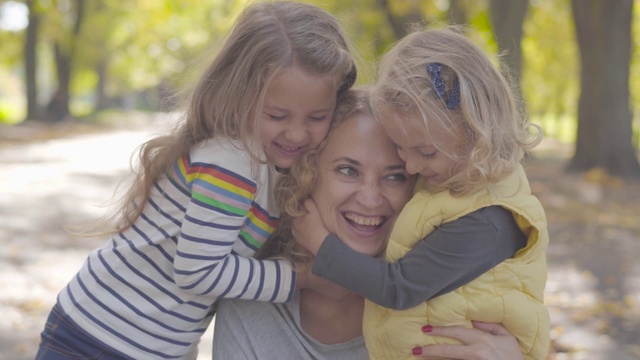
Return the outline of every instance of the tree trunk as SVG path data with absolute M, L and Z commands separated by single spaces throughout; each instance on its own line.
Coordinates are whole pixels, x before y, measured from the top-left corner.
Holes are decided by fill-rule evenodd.
M 100 40 L 102 45 L 101 56 L 95 65 L 95 69 L 98 79 L 95 90 L 96 102 L 94 110 L 96 112 L 108 109 L 110 100 L 107 94 L 106 86 L 107 87 L 108 76 L 109 58 L 107 48 L 106 39 L 102 38 Z M 106 9 L 105 0 L 94 0 L 94 7 L 93 11 L 97 14 L 103 13 Z
M 26 120 L 35 119 L 39 118 L 39 110 L 37 100 L 38 96 L 37 77 L 37 68 L 36 49 L 40 24 L 40 17 L 36 10 L 34 0 L 25 2 L 28 7 L 29 15 L 24 46 L 25 78 L 26 89 L 27 109 Z
M 629 85 L 631 46 L 631 32 L 633 0 L 572 0 L 572 7 L 577 39 L 580 51 L 581 67 L 581 92 L 578 107 L 578 128 L 575 154 L 568 167 L 571 171 L 584 171 L 594 168 L 602 168 L 612 175 L 624 177 L 640 177 L 640 167 L 632 143 L 632 117 L 629 100 L 630 96 Z
M 379 7 L 384 13 L 386 19 L 391 27 L 396 39 L 400 39 L 407 35 L 410 30 L 408 25 L 419 23 L 424 20 L 419 8 L 418 3 L 415 3 L 413 8 L 406 15 L 397 15 L 393 13 L 388 0 L 376 0 Z
M 69 88 L 71 72 L 71 55 L 62 50 L 60 44 L 56 43 L 54 46 L 54 57 L 55 59 L 57 79 L 58 85 L 48 105 L 45 120 L 49 122 L 57 122 L 65 120 L 70 113 L 69 108 Z
M 96 103 L 95 110 L 98 111 L 105 110 L 109 105 L 109 99 L 106 93 L 107 71 L 108 64 L 107 60 L 103 59 L 97 62 L 96 68 L 96 72 L 98 76 L 98 81 L 96 85 Z
M 503 55 L 510 75 L 514 78 L 518 99 L 522 99 L 520 84 L 522 65 L 522 60 L 521 41 L 523 34 L 523 24 L 528 8 L 529 0 L 490 0 L 489 5 L 490 16 L 494 34 L 500 51 Z
M 82 21 L 84 18 L 84 0 L 76 0 L 75 5 L 76 16 L 74 25 L 68 40 L 69 46 L 63 46 L 58 40 L 54 45 L 54 52 L 56 64 L 58 86 L 53 95 L 47 107 L 46 121 L 53 122 L 64 121 L 70 114 L 69 108 L 70 92 L 70 87 L 72 71 L 72 61 L 75 51 L 75 44 L 80 32 Z
M 461 0 L 450 0 L 449 15 L 449 23 L 453 25 L 463 25 L 468 22 L 468 18 L 466 10 L 464 6 L 461 2 Z

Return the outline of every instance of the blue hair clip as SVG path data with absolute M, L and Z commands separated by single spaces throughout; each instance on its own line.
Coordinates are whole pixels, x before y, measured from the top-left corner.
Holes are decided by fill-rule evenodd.
M 438 63 L 429 63 L 427 66 L 427 70 L 431 78 L 432 89 L 434 90 L 434 94 L 437 99 L 443 99 L 445 96 L 445 91 L 446 85 L 445 80 L 441 77 L 442 65 Z M 449 109 L 456 109 L 460 104 L 461 99 L 459 82 L 456 76 L 454 80 L 454 84 L 447 94 L 447 98 L 446 107 Z
M 456 109 L 460 104 L 461 100 L 460 89 L 460 85 L 457 76 L 454 80 L 454 84 L 451 90 L 449 91 L 446 105 L 448 109 Z
M 442 66 L 438 63 L 431 63 L 427 65 L 427 69 L 431 77 L 432 87 L 435 93 L 434 93 L 437 99 L 442 99 L 445 94 L 445 81 L 440 74 L 442 70 Z

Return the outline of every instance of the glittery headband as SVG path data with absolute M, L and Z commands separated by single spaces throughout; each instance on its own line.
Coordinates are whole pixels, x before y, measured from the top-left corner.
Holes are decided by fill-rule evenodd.
M 441 64 L 437 63 L 431 63 L 427 65 L 427 70 L 431 77 L 431 82 L 435 97 L 438 99 L 443 99 L 445 96 L 445 90 L 446 86 L 445 81 L 441 76 L 441 72 L 443 68 Z M 446 107 L 449 109 L 455 109 L 459 107 L 461 99 L 460 92 L 460 87 L 459 82 L 457 77 L 455 77 L 453 86 L 449 91 L 446 98 Z

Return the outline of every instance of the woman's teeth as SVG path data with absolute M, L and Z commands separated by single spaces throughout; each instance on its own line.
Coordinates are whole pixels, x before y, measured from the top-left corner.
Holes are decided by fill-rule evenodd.
M 384 218 L 379 216 L 373 217 L 363 217 L 352 214 L 345 214 L 345 218 L 351 222 L 357 225 L 366 226 L 371 226 L 376 227 L 380 225 L 384 220 Z

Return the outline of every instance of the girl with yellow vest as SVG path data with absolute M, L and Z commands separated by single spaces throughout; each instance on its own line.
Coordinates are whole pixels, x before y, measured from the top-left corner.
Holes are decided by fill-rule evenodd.
M 517 337 L 524 359 L 545 359 L 549 345 L 549 316 L 542 300 L 546 279 L 546 251 L 548 236 L 545 214 L 540 202 L 532 195 L 526 176 L 520 163 L 525 151 L 538 144 L 542 136 L 540 128 L 524 121 L 509 83 L 485 52 L 455 29 L 415 31 L 397 43 L 384 57 L 372 98 L 374 115 L 396 145 L 409 173 L 421 175 L 412 198 L 399 215 L 389 239 L 384 258 L 367 256 L 354 251 L 329 232 L 319 217 L 317 207 L 312 198 L 305 202 L 308 214 L 296 219 L 293 225 L 294 238 L 316 256 L 312 273 L 333 281 L 367 298 L 363 323 L 365 341 L 371 359 L 412 359 L 423 354 L 423 347 L 436 344 L 455 344 L 454 340 L 429 335 L 434 326 L 459 325 L 473 327 L 471 319 L 502 324 Z M 364 234 L 375 234 L 389 219 L 364 213 L 342 215 Z M 530 134 L 529 127 L 538 130 L 536 137 Z

